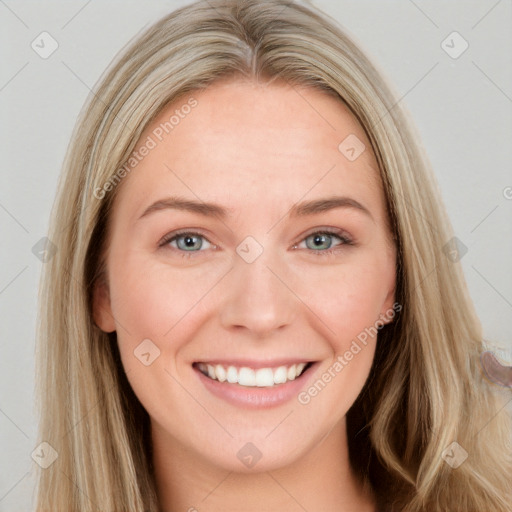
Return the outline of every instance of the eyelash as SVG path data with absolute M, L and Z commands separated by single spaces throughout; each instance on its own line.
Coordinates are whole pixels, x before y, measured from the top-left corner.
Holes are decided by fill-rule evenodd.
M 342 243 L 329 249 L 315 251 L 311 249 L 308 251 L 320 256 L 331 256 L 340 249 L 340 247 L 348 245 L 354 245 L 354 243 L 344 231 L 334 228 L 324 228 L 311 232 L 301 239 L 298 243 L 293 245 L 294 249 L 300 243 L 311 236 L 319 234 L 324 235 L 324 234 L 336 236 Z M 180 230 L 167 235 L 160 241 L 159 246 L 163 248 L 178 238 L 184 235 L 189 235 L 201 237 L 211 243 L 206 236 L 199 232 L 184 230 Z M 172 248 L 172 250 L 180 252 L 183 258 L 195 257 L 196 253 L 204 252 L 200 250 L 196 251 L 184 251 L 178 248 Z

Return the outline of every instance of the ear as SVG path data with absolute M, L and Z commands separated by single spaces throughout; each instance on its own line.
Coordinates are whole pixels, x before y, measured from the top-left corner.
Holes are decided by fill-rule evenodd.
M 115 321 L 112 314 L 110 296 L 108 283 L 106 281 L 104 276 L 100 276 L 96 281 L 94 285 L 93 292 L 92 305 L 94 322 L 101 330 L 108 333 L 116 330 Z
M 398 312 L 402 309 L 402 305 L 396 303 L 395 294 L 396 296 L 396 275 L 393 275 L 393 278 L 391 280 L 387 295 L 382 305 L 379 317 L 385 325 L 386 324 L 391 323 L 396 316 Z
M 388 241 L 386 249 L 389 251 L 389 268 L 384 272 L 387 285 L 387 293 L 382 304 L 379 316 L 379 320 L 383 322 L 384 325 L 391 323 L 402 308 L 402 305 L 396 302 L 396 290 L 399 277 L 398 259 L 397 250 L 397 237 L 393 235 Z
M 379 317 L 382 321 L 384 325 L 391 323 L 395 318 L 397 313 L 402 309 L 401 305 L 395 302 L 395 291 L 394 289 L 390 291 L 383 304 Z

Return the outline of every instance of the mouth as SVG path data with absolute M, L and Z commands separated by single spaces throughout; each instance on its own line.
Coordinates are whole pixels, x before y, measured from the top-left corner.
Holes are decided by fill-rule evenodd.
M 291 364 L 270 365 L 263 367 L 259 365 L 237 365 L 224 363 L 202 362 L 197 362 L 193 364 L 196 369 L 209 379 L 227 384 L 232 384 L 250 388 L 270 388 L 283 385 L 287 383 L 301 378 L 309 369 L 315 363 L 311 361 L 304 361 Z

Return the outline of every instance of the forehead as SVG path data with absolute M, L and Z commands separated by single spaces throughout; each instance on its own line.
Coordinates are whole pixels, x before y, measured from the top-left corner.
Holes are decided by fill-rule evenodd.
M 372 195 L 374 200 L 382 202 L 382 193 L 377 163 L 363 129 L 342 101 L 316 89 L 292 86 L 281 82 L 266 84 L 238 80 L 217 82 L 202 90 L 188 93 L 166 106 L 144 131 L 136 147 L 136 151 L 146 146 L 150 148 L 123 181 L 118 200 L 128 200 L 131 209 L 138 210 L 148 202 L 168 193 L 218 202 L 234 212 L 248 205 L 256 206 L 273 201 L 273 208 L 288 202 L 295 202 L 305 196 L 317 196 L 335 192 L 356 194 L 365 197 Z

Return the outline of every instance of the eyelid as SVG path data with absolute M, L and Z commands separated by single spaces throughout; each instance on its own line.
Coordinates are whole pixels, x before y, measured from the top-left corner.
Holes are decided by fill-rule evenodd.
M 180 236 L 188 234 L 189 235 L 196 235 L 201 237 L 205 239 L 209 243 L 216 248 L 216 245 L 212 242 L 209 239 L 200 229 L 196 228 L 186 228 L 184 229 L 180 229 L 169 233 L 163 236 L 158 243 L 158 247 L 164 247 L 176 238 Z M 189 251 L 192 252 L 203 252 L 201 251 Z M 179 251 L 182 252 L 187 252 L 185 251 Z
M 321 227 L 316 227 L 302 235 L 301 237 L 295 245 L 300 242 L 304 240 L 310 236 L 314 234 L 325 234 L 334 235 L 345 241 L 348 243 L 354 243 L 353 237 L 345 230 L 340 228 L 325 226 Z

